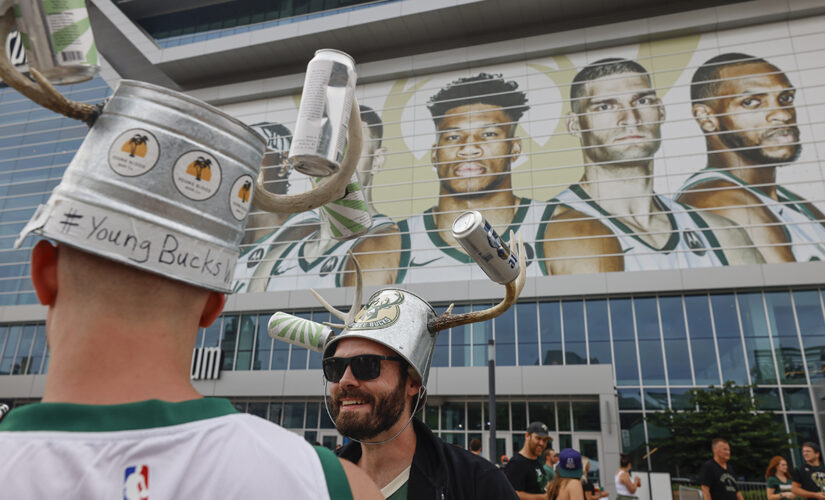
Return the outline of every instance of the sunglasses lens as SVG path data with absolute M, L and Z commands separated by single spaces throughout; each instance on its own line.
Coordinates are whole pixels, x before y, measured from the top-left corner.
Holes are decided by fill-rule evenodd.
M 374 355 L 360 355 L 352 358 L 350 365 L 354 376 L 358 379 L 363 381 L 376 379 L 380 374 L 380 358 Z
M 349 360 L 345 358 L 328 358 L 323 361 L 323 372 L 326 379 L 331 382 L 336 383 L 342 378 Z

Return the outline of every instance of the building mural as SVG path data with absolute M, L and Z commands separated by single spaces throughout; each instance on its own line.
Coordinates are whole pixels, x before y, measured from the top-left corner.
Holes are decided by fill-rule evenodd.
M 336 241 L 315 213 L 287 219 L 261 214 L 251 218 L 244 252 L 236 274 L 236 291 L 257 291 L 349 285 L 353 280 L 348 250 L 357 255 L 369 284 L 414 283 L 487 279 L 451 237 L 449 229 L 456 216 L 468 209 L 478 209 L 507 240 L 511 230 L 521 231 L 527 245 L 528 273 L 533 276 L 825 260 L 825 176 L 821 160 L 825 125 L 814 117 L 825 101 L 825 73 L 812 62 L 823 51 L 796 31 L 793 21 L 568 54 L 359 86 L 357 90 L 366 134 L 358 177 L 373 216 L 373 230 L 354 241 Z M 292 130 L 300 97 L 294 96 L 229 105 L 224 108 L 247 123 Z M 307 178 L 278 164 L 271 166 L 272 190 L 305 190 Z

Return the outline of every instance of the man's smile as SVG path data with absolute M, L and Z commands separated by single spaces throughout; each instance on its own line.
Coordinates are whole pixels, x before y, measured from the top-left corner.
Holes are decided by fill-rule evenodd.
M 480 175 L 484 173 L 486 169 L 483 165 L 477 162 L 464 162 L 459 165 L 454 171 L 454 175 L 458 177 L 470 177 Z

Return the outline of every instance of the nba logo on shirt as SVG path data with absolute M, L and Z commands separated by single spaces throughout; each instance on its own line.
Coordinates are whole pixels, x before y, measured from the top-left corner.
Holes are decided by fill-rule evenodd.
M 124 500 L 149 500 L 149 469 L 147 465 L 138 465 L 125 468 L 124 485 L 123 491 L 124 495 Z

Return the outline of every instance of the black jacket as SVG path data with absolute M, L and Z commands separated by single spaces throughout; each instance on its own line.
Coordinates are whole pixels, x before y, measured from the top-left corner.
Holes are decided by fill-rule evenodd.
M 517 500 L 518 498 L 502 471 L 485 459 L 461 448 L 444 442 L 433 434 L 428 427 L 417 419 L 412 419 L 417 441 L 408 483 L 408 500 L 454 500 L 459 499 L 474 500 L 478 499 L 503 500 Z M 355 441 L 339 450 L 339 456 L 357 464 L 361 456 L 361 445 Z

